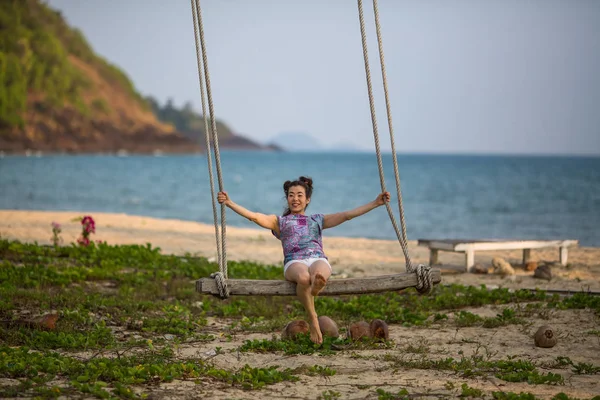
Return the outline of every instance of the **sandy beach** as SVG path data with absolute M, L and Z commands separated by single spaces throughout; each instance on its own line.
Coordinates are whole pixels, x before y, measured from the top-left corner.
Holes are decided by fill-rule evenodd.
M 62 224 L 62 237 L 65 243 L 75 242 L 80 232 L 80 225 L 72 219 L 85 215 L 92 215 L 96 222 L 96 233 L 92 238 L 112 244 L 151 244 L 162 249 L 162 253 L 181 255 L 188 253 L 209 258 L 216 258 L 216 243 L 214 226 L 195 222 L 106 213 L 86 212 L 61 212 L 0 210 L 0 237 L 27 242 L 50 243 L 52 221 Z M 489 268 L 494 257 L 501 257 L 515 267 L 515 275 L 503 277 L 493 274 L 483 275 L 464 272 L 464 255 L 459 253 L 439 252 L 444 284 L 455 283 L 470 285 L 484 284 L 495 287 L 556 289 L 569 290 L 600 290 L 600 248 L 574 247 L 569 249 L 569 263 L 567 267 L 553 268 L 551 281 L 534 278 L 532 272 L 521 269 L 522 251 L 483 251 L 475 253 L 475 262 Z M 325 250 L 334 269 L 335 278 L 371 276 L 405 272 L 404 256 L 399 242 L 395 240 L 379 240 L 356 238 L 330 237 L 325 236 L 323 240 Z M 272 265 L 281 265 L 283 256 L 280 242 L 267 231 L 259 228 L 251 229 L 227 226 L 227 260 L 245 260 Z M 416 240 L 410 240 L 409 253 L 414 263 L 429 263 L 429 249 L 417 245 Z M 538 261 L 559 262 L 558 249 L 550 248 L 531 251 L 532 259 Z

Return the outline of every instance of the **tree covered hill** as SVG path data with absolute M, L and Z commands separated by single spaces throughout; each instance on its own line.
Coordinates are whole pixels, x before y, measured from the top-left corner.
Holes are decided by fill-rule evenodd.
M 173 124 L 177 130 L 189 138 L 199 143 L 205 148 L 205 124 L 203 116 L 195 112 L 189 102 L 178 108 L 174 105 L 172 99 L 167 100 L 165 104 L 161 106 L 159 101 L 149 95 L 146 100 L 155 114 L 161 121 Z M 281 147 L 274 144 L 270 145 L 263 145 L 255 142 L 243 136 L 234 133 L 228 125 L 217 119 L 216 124 L 219 140 L 219 147 L 230 149 L 261 150 L 282 151 Z
M 184 131 L 174 119 L 159 113 L 154 104 L 139 93 L 125 73 L 94 52 L 82 33 L 67 24 L 59 11 L 55 11 L 39 0 L 1 0 L 0 5 L 0 152 L 21 152 L 28 149 L 52 152 L 112 152 L 122 150 L 140 153 L 157 151 L 168 152 L 195 152 L 203 150 L 203 142 L 195 139 L 195 135 Z M 220 137 L 236 136 L 223 126 L 219 131 Z M 189 120 L 202 120 L 197 116 Z

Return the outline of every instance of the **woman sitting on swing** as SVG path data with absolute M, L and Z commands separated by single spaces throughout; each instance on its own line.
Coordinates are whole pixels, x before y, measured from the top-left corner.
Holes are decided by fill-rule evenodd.
M 311 200 L 313 185 L 311 178 L 301 176 L 298 180 L 284 182 L 283 187 L 287 200 L 288 207 L 282 216 L 264 214 L 250 211 L 232 201 L 226 192 L 218 192 L 218 202 L 224 204 L 235 212 L 262 227 L 271 230 L 274 236 L 281 240 L 284 256 L 284 279 L 297 283 L 297 295 L 308 315 L 310 330 L 310 337 L 313 342 L 321 344 L 323 340 L 314 304 L 314 298 L 324 289 L 331 274 L 332 269 L 324 252 L 322 242 L 322 230 L 334 227 L 368 212 L 390 201 L 390 193 L 386 192 L 379 194 L 375 200 L 352 210 L 327 215 L 319 214 L 305 215 L 305 211 Z

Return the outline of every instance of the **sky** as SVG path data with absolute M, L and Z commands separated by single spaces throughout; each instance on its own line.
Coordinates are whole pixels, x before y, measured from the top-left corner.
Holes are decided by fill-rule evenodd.
M 378 0 L 396 151 L 435 153 L 600 154 L 600 0 Z M 348 145 L 371 151 L 375 149 L 356 0 L 201 0 L 215 114 L 236 132 L 264 143 L 281 133 L 297 132 L 311 135 L 327 146 Z M 201 106 L 190 0 L 46 0 L 50 6 L 61 11 L 68 23 L 82 31 L 96 52 L 124 70 L 142 95 L 151 95 L 164 104 L 170 97 L 178 107 L 189 101 L 199 113 Z M 363 3 L 379 139 L 383 150 L 391 148 L 371 1 Z

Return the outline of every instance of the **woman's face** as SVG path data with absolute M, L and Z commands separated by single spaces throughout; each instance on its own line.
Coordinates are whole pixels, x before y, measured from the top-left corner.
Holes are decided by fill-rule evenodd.
M 288 193 L 287 198 L 288 206 L 292 214 L 300 214 L 304 212 L 306 208 L 310 201 L 306 196 L 306 192 L 304 186 L 293 186 L 288 189 Z

